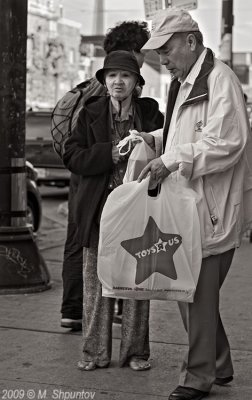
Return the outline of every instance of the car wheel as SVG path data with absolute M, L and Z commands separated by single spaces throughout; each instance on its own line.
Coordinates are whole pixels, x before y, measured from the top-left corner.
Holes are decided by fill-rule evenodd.
M 36 208 L 33 203 L 30 199 L 28 199 L 27 204 L 27 223 L 31 225 L 32 225 L 32 230 L 35 232 L 37 229 L 37 223 Z

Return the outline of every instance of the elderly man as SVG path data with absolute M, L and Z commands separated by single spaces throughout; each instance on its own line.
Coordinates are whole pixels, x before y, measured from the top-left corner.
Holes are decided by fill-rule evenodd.
M 170 395 L 169 400 L 198 400 L 208 395 L 213 384 L 225 385 L 233 380 L 233 369 L 229 345 L 219 312 L 219 292 L 230 267 L 235 248 L 239 246 L 241 241 L 242 226 L 244 222 L 244 196 L 247 140 L 250 133 L 242 89 L 236 76 L 228 66 L 215 58 L 212 51 L 204 47 L 202 35 L 197 24 L 185 10 L 166 9 L 154 17 L 151 37 L 142 49 L 146 50 L 153 49 L 159 54 L 161 64 L 166 66 L 172 76 L 172 80 L 169 92 L 165 126 L 163 132 L 163 154 L 148 164 L 139 177 L 139 182 L 150 172 L 150 187 L 154 187 L 168 176 L 179 184 L 192 188 L 200 195 L 199 214 L 201 225 L 203 260 L 195 297 L 194 303 L 178 303 L 185 328 L 188 334 L 189 350 L 182 365 L 179 385 Z M 143 133 L 143 137 L 151 144 L 156 133 L 151 137 Z

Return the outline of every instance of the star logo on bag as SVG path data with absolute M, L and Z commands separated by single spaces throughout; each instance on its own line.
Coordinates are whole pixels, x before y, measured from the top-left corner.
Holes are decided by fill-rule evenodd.
M 127 240 L 121 242 L 121 246 L 137 260 L 135 283 L 140 284 L 152 275 L 153 273 L 157 272 L 171 279 L 175 280 L 177 279 L 177 275 L 173 259 L 173 255 L 182 242 L 182 237 L 177 234 L 165 233 L 161 231 L 152 217 L 150 216 L 144 232 L 142 236 Z

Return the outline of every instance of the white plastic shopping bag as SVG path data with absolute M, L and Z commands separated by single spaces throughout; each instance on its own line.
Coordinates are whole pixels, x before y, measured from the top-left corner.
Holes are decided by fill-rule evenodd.
M 124 183 L 130 182 L 136 180 L 145 166 L 152 160 L 156 157 L 156 155 L 155 150 L 154 150 L 148 145 L 146 143 L 141 137 L 139 137 L 139 141 L 135 146 L 130 155 L 128 160 L 127 167 L 124 177 L 123 182 Z
M 174 183 L 168 178 L 162 183 L 160 194 L 156 197 L 148 196 L 149 177 L 140 183 L 136 181 L 124 184 L 115 189 L 109 196 L 103 210 L 100 226 L 100 236 L 98 252 L 98 276 L 102 284 L 104 296 L 126 298 L 172 300 L 192 302 L 196 288 L 202 260 L 200 227 L 197 209 L 197 195 L 193 190 L 182 187 L 178 184 Z

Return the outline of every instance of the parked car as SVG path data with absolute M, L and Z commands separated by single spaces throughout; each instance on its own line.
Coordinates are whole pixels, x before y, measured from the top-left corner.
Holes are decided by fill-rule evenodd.
M 27 198 L 27 223 L 31 224 L 34 232 L 37 232 L 40 226 L 42 214 L 41 197 L 38 187 L 36 183 L 37 177 L 37 173 L 33 166 L 30 162 L 26 161 L 26 176 Z
M 26 114 L 26 159 L 31 162 L 38 172 L 38 177 L 37 181 L 38 185 L 42 185 L 58 187 L 64 187 L 69 185 L 70 173 L 65 167 L 61 159 L 55 152 L 53 148 L 50 130 L 51 124 L 51 111 L 28 111 Z

